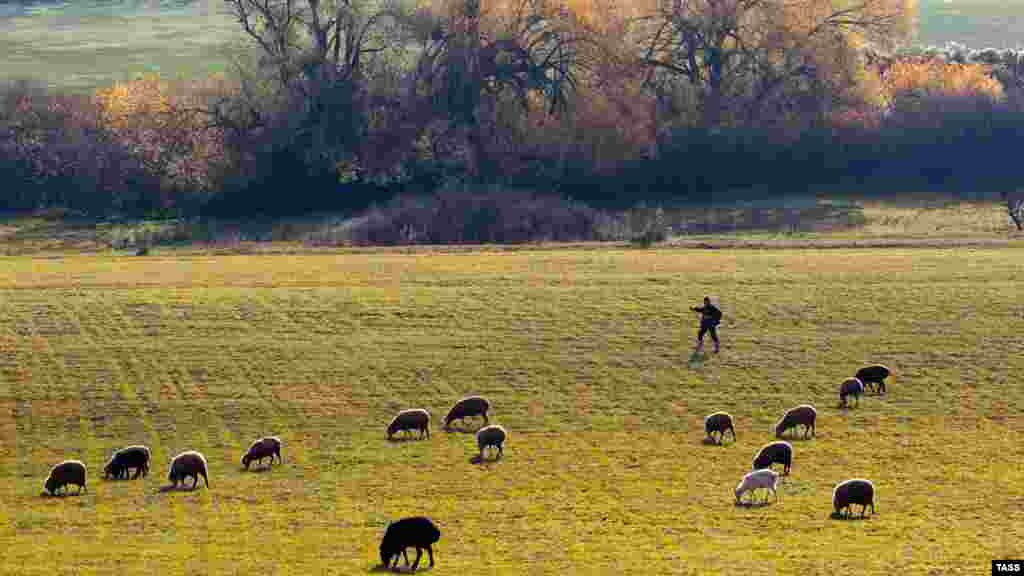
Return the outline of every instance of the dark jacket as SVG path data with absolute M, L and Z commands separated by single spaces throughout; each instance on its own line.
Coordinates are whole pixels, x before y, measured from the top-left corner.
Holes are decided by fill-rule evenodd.
M 718 325 L 720 322 L 722 317 L 722 313 L 718 308 L 710 304 L 702 307 L 696 307 L 692 308 L 693 311 L 702 313 L 701 323 L 707 322 L 714 325 Z

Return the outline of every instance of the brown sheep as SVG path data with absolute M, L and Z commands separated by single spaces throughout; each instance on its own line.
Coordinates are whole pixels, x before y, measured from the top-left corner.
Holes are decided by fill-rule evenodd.
M 801 425 L 805 427 L 805 431 L 804 436 L 812 435 L 816 435 L 815 425 L 816 419 L 816 410 L 810 405 L 801 405 L 787 411 L 783 417 L 775 426 L 775 433 L 777 437 L 781 437 L 784 432 L 791 428 L 797 428 Z
M 714 441 L 714 433 L 718 432 L 719 436 L 717 441 L 720 445 L 724 439 L 724 435 L 726 431 L 730 432 L 735 443 L 736 435 L 733 422 L 731 415 L 725 412 L 717 412 L 707 416 L 704 422 L 706 435 Z
M 83 462 L 76 460 L 67 460 L 58 464 L 53 467 L 44 483 L 44 489 L 52 495 L 56 495 L 57 491 L 63 488 L 66 495 L 67 493 L 67 485 L 73 484 L 77 487 L 76 494 L 87 491 L 86 484 L 86 467 Z
M 430 431 L 429 427 L 430 419 L 430 415 L 428 411 L 423 409 L 409 409 L 401 412 L 392 420 L 387 429 L 387 436 L 390 441 L 393 435 L 400 431 L 419 430 L 421 439 L 425 435 L 428 439 L 430 436 Z
M 242 465 L 248 470 L 251 463 L 254 461 L 262 463 L 263 458 L 270 458 L 270 465 L 272 467 L 275 455 L 282 465 L 284 460 L 281 456 L 281 450 L 282 444 L 280 438 L 271 436 L 259 439 L 252 444 L 241 460 Z
M 857 404 L 859 407 L 859 400 L 864 392 L 864 386 L 860 379 L 854 378 L 848 378 L 841 383 L 839 388 L 840 408 L 847 407 L 848 405 L 848 397 L 852 396 L 857 400 Z

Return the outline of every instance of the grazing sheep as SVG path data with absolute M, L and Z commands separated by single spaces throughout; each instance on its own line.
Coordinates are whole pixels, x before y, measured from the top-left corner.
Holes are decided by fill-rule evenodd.
M 476 435 L 478 447 L 480 451 L 480 459 L 483 460 L 485 449 L 491 446 L 496 447 L 498 451 L 497 458 L 500 458 L 503 452 L 503 444 L 507 437 L 507 431 L 501 426 L 496 424 L 494 425 L 489 425 L 479 430 Z
M 176 489 L 180 481 L 184 485 L 186 477 L 193 477 L 193 484 L 192 489 L 195 489 L 198 483 L 198 477 L 201 475 L 204 479 L 207 488 L 209 488 L 207 466 L 207 462 L 205 458 L 201 453 L 194 451 L 186 451 L 174 457 L 170 465 L 168 479 Z
M 789 475 L 792 463 L 793 451 L 792 447 L 788 442 L 782 441 L 777 441 L 765 445 L 758 453 L 753 461 L 752 470 L 765 469 L 770 469 L 771 465 L 775 463 L 784 465 L 784 475 Z
M 135 474 L 132 478 L 137 479 L 141 476 L 148 476 L 151 453 L 147 446 L 133 445 L 121 449 L 115 452 L 109 461 L 104 467 L 104 478 L 128 478 L 131 469 L 135 468 Z
M 430 421 L 430 416 L 429 412 L 423 409 L 409 409 L 401 412 L 396 416 L 387 428 L 387 436 L 389 441 L 395 433 L 402 431 L 419 430 L 421 439 L 425 434 L 428 439 L 430 435 L 429 425 Z
M 422 550 L 426 549 L 429 555 L 430 567 L 434 566 L 432 544 L 438 542 L 441 534 L 437 526 L 429 519 L 425 517 L 409 517 L 389 524 L 380 545 L 380 559 L 385 568 L 390 567 L 392 559 L 397 568 L 399 553 L 405 557 L 406 565 L 408 565 L 408 557 L 406 553 L 406 548 L 415 547 L 418 552 L 411 569 L 415 572 L 422 555 Z
M 864 384 L 857 378 L 848 378 L 842 382 L 839 389 L 840 407 L 848 407 L 848 397 L 852 396 L 857 400 L 857 404 L 859 407 L 859 398 L 864 394 Z
M 805 426 L 805 431 L 804 436 L 812 435 L 816 435 L 815 425 L 816 417 L 816 410 L 811 405 L 801 405 L 787 411 L 783 417 L 775 426 L 775 433 L 777 437 L 781 437 L 785 431 L 791 428 L 797 428 L 802 425 Z
M 880 394 L 884 394 L 886 391 L 885 379 L 892 373 L 886 366 L 877 364 L 864 367 L 858 370 L 854 377 L 860 380 L 868 389 L 872 389 L 873 385 L 877 385 L 876 391 Z
M 471 396 L 458 401 L 451 409 L 445 418 L 444 423 L 444 428 L 448 430 L 452 422 L 456 420 L 464 421 L 465 417 L 478 416 L 482 416 L 484 420 L 485 425 L 489 424 L 487 413 L 491 404 L 485 398 L 478 396 Z
M 850 479 L 839 484 L 834 488 L 833 497 L 833 503 L 834 513 L 838 516 L 842 516 L 841 511 L 845 509 L 847 513 L 845 517 L 850 517 L 852 510 L 851 505 L 858 504 L 862 506 L 862 512 L 861 517 L 864 517 L 867 507 L 871 507 L 873 515 L 875 513 L 874 502 L 874 488 L 872 482 L 862 479 Z
M 67 485 L 72 484 L 77 486 L 76 494 L 86 490 L 86 468 L 85 464 L 77 460 L 67 460 L 58 464 L 53 467 L 44 483 L 44 489 L 52 495 L 56 495 L 57 491 L 64 487 L 64 493 L 67 494 Z
M 753 503 L 753 492 L 759 489 L 763 488 L 767 490 L 764 502 L 767 503 L 769 492 L 777 497 L 776 487 L 779 476 L 776 472 L 768 468 L 764 468 L 747 473 L 735 489 L 736 502 L 740 505 L 742 496 L 745 492 L 751 492 L 751 503 Z
M 724 433 L 727 431 L 731 432 L 734 442 L 736 441 L 736 435 L 731 415 L 725 412 L 716 412 L 706 417 L 704 422 L 706 435 L 714 440 L 713 434 L 718 431 L 719 435 L 718 442 L 720 444 L 724 439 Z
M 270 465 L 272 467 L 275 455 L 283 465 L 283 459 L 281 456 L 281 440 L 277 437 L 264 437 L 254 442 L 243 456 L 241 460 L 242 465 L 248 470 L 251 463 L 254 461 L 262 463 L 263 458 L 270 458 Z

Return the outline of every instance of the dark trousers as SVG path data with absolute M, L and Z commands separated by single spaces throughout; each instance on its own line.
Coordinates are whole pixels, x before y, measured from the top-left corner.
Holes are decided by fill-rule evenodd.
M 703 341 L 705 333 L 710 333 L 711 338 L 716 344 L 720 342 L 717 333 L 717 323 L 712 321 L 702 321 L 700 325 L 698 336 L 698 340 Z

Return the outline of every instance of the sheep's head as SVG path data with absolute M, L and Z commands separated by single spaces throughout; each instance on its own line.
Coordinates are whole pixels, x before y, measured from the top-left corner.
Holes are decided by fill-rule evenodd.
M 400 423 L 398 418 L 395 418 L 389 425 L 387 429 L 387 434 L 389 438 L 393 435 L 398 431 L 400 427 Z
M 382 565 L 387 567 L 393 555 L 387 547 L 382 543 L 379 550 Z
M 742 495 L 743 493 L 743 483 L 741 482 L 742 483 L 738 484 L 735 490 L 735 495 L 737 503 L 739 503 Z
M 52 495 L 54 492 L 57 483 L 55 478 L 51 474 L 46 480 L 44 484 L 44 489 Z
M 786 423 L 786 419 L 784 418 L 778 422 L 775 427 L 775 433 L 776 437 L 781 437 L 785 428 Z
M 252 460 L 252 459 L 249 453 L 246 453 L 241 459 L 241 464 L 247 469 L 248 469 Z

